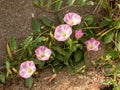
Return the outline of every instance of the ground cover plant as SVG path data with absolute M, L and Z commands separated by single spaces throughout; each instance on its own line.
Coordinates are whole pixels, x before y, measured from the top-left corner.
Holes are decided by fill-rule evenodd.
M 106 17 L 101 18 L 101 21 L 98 23 L 96 23 L 94 18 L 92 15 L 88 15 L 82 16 L 78 14 L 73 12 L 69 12 L 64 15 L 58 13 L 57 15 L 60 21 L 60 25 L 57 25 L 45 17 L 40 17 L 40 20 L 37 20 L 33 13 L 32 16 L 32 23 L 33 33 L 29 36 L 17 47 L 16 43 L 17 43 L 14 37 L 11 38 L 9 43 L 7 44 L 7 48 L 8 56 L 5 63 L 6 67 L 6 73 L 1 71 L 0 74 L 0 79 L 2 83 L 4 83 L 6 78 L 10 77 L 14 77 L 16 75 L 20 76 L 26 80 L 26 86 L 31 89 L 33 80 L 32 79 L 32 75 L 33 75 L 37 74 L 37 70 L 44 69 L 50 66 L 54 74 L 55 75 L 64 67 L 66 66 L 70 74 L 75 74 L 79 72 L 80 72 L 85 75 L 85 70 L 90 67 L 89 66 L 88 61 L 86 57 L 87 56 L 87 52 L 92 51 L 96 52 L 100 49 L 99 46 L 100 45 L 102 41 L 106 44 L 107 50 L 106 55 L 99 58 L 93 62 L 92 61 L 92 65 L 96 68 L 101 67 L 108 68 L 110 69 L 106 71 L 106 75 L 111 77 L 110 80 L 103 82 L 103 84 L 108 85 L 113 85 L 114 89 L 115 90 L 119 90 L 120 88 L 119 83 L 118 85 L 118 80 L 120 72 L 120 66 L 119 61 L 120 55 L 120 20 L 119 15 L 115 15 L 120 9 L 120 5 L 118 1 L 117 0 L 114 6 L 113 2 L 108 1 L 98 0 L 96 10 L 101 6 L 109 13 Z M 44 0 L 40 0 L 39 2 L 34 1 L 34 5 L 42 9 L 46 8 L 45 10 L 49 12 L 58 12 L 73 5 L 77 7 L 79 4 L 82 6 L 87 4 L 88 5 L 92 5 L 95 3 L 92 1 L 78 0 L 78 5 L 74 5 L 75 1 L 76 0 L 68 0 L 67 4 L 66 6 L 62 6 L 62 4 L 63 0 L 58 0 L 54 2 L 50 0 L 47 1 L 47 4 L 44 3 Z M 41 26 L 39 22 L 43 23 Z

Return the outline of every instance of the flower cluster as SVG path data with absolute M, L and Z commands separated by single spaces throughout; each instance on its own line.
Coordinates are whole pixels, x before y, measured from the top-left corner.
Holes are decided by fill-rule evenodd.
M 54 34 L 55 39 L 59 41 L 64 41 L 68 39 L 72 33 L 72 26 L 80 24 L 81 20 L 81 16 L 75 13 L 69 13 L 65 15 L 64 18 L 64 22 L 67 24 L 63 24 L 56 27 Z M 77 34 L 78 37 L 77 38 L 81 36 L 82 38 L 82 35 L 79 35 Z M 78 33 L 79 33 L 79 32 L 78 31 Z
M 64 22 L 67 24 L 64 24 L 60 25 L 55 28 L 54 37 L 57 41 L 64 41 L 68 39 L 71 35 L 73 31 L 72 28 L 72 26 L 77 25 L 81 23 L 81 16 L 75 13 L 69 13 L 65 15 L 64 18 Z M 28 78 L 32 76 L 31 75 L 36 71 L 36 69 L 35 65 L 33 61 L 27 61 L 23 62 L 20 66 L 20 68 L 19 72 L 20 76 L 24 78 Z M 39 46 L 35 51 L 36 58 L 41 61 L 49 60 L 50 56 L 51 56 L 52 52 L 48 47 L 44 46 Z M 90 40 L 85 41 L 85 45 L 86 45 L 88 51 L 94 50 L 92 51 L 98 51 L 98 48 L 100 44 L 100 42 L 96 40 L 92 37 L 91 39 L 90 37 Z M 85 33 L 81 30 L 83 29 L 77 29 L 79 30 L 75 30 L 75 35 L 74 35 L 77 40 L 81 38 L 84 34 Z

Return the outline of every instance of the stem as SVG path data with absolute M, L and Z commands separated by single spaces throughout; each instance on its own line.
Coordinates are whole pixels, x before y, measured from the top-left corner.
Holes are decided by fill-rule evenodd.
M 86 21 L 84 19 L 84 24 L 88 27 L 89 27 Z M 89 30 L 92 35 L 93 36 L 94 36 L 93 32 L 89 29 Z
M 116 29 L 114 27 L 112 28 L 107 31 L 103 33 L 102 34 L 99 38 L 103 37 L 105 35 L 114 29 Z
M 41 7 L 41 5 L 40 7 L 38 3 L 33 3 L 33 4 L 42 10 L 47 11 L 45 12 L 55 13 L 59 12 L 70 7 L 81 7 L 78 5 L 66 6 L 58 10 L 47 10 L 44 8 Z

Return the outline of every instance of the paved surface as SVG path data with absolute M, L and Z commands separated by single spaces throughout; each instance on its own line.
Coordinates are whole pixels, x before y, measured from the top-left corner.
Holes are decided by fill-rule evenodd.
M 11 36 L 13 36 L 17 38 L 15 39 L 19 42 L 21 42 L 24 38 L 30 34 L 31 30 L 31 13 L 34 13 L 34 8 L 32 2 L 32 0 L 16 0 L 18 1 L 14 0 L 0 0 L 0 64 L 2 60 L 5 57 L 6 53 L 5 46 Z

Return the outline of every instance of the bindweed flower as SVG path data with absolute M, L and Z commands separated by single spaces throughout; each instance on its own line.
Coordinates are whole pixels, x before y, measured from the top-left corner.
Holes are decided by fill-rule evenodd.
M 81 38 L 84 34 L 82 31 L 82 29 L 77 30 L 75 32 L 75 36 L 77 39 Z
M 51 55 L 52 51 L 51 53 L 51 50 L 44 46 L 42 46 L 38 47 L 35 51 L 35 54 L 38 60 L 48 60 Z
M 75 13 L 67 13 L 64 17 L 64 19 L 65 23 L 66 23 L 71 26 L 73 26 L 79 24 L 80 24 L 81 20 L 81 16 Z
M 100 44 L 101 43 L 93 38 L 90 38 L 90 40 L 86 41 L 85 44 L 87 48 L 88 51 L 94 50 L 92 51 L 98 51 L 98 48 Z
M 31 77 L 31 76 L 36 70 L 36 69 L 35 65 L 33 61 L 27 61 L 23 62 L 20 66 L 20 68 L 19 72 L 20 76 L 27 79 L 27 78 Z
M 55 39 L 59 41 L 64 41 L 68 39 L 72 33 L 72 29 L 69 25 L 65 24 L 64 24 L 57 26 L 55 30 L 54 35 Z

